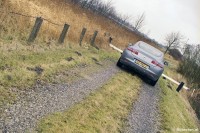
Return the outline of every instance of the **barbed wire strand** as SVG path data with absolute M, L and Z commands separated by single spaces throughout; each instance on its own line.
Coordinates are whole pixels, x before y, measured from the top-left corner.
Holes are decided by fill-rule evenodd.
M 37 18 L 38 17 L 27 15 L 15 12 L 9 12 L 9 14 L 13 14 L 18 15 L 25 17 L 33 18 Z
M 23 14 L 21 13 L 15 12 L 11 11 L 13 12 L 7 12 L 0 10 L 1 13 L 4 13 L 17 15 L 25 17 L 33 18 L 37 18 L 39 17 L 28 15 Z M 43 20 L 48 22 L 54 25 L 58 26 L 62 26 L 64 25 L 58 24 L 53 22 L 48 19 L 41 17 Z
M 60 26 L 64 26 L 63 25 L 55 23 L 47 19 L 44 18 L 42 19 L 54 25 Z

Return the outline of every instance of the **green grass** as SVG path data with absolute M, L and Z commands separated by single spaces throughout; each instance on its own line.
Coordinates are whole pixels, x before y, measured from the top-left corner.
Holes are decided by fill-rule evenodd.
M 42 78 L 50 75 L 58 71 L 68 69 L 74 66 L 82 63 L 91 64 L 92 62 L 92 57 L 94 57 L 98 59 L 98 60 L 102 60 L 106 58 L 111 58 L 109 57 L 114 56 L 115 53 L 109 53 L 103 50 L 98 51 L 94 52 L 96 51 L 94 49 L 90 50 L 84 49 L 78 48 L 80 49 L 65 49 L 49 50 L 38 52 L 29 51 L 23 52 L 18 52 L 12 51 L 14 52 L 3 54 L 2 52 L 0 55 L 0 62 L 1 60 L 0 69 L 1 74 L 0 77 L 0 85 L 6 87 L 4 86 L 11 87 L 24 87 L 32 85 L 35 79 L 39 78 L 38 77 Z M 42 74 L 43 75 L 38 75 L 33 71 L 28 70 L 27 67 L 33 68 L 35 67 L 38 66 L 45 70 Z M 74 59 L 74 60 L 69 62 L 65 59 L 69 57 L 75 58 Z M 76 53 L 74 53 L 76 50 L 80 52 L 83 56 L 79 57 Z
M 70 133 L 74 132 L 85 133 L 94 133 L 98 132 L 107 133 L 118 132 L 122 131 L 125 119 L 126 119 L 131 107 L 133 102 L 137 97 L 141 82 L 137 77 L 131 75 L 125 72 L 121 72 L 111 79 L 101 88 L 86 98 L 86 99 L 72 107 L 68 110 L 64 112 L 58 112 L 45 117 L 45 118 L 40 121 L 37 130 L 38 132 L 51 133 L 65 133 L 63 132 Z
M 194 130 L 198 129 L 198 126 L 195 119 L 195 114 L 194 116 L 193 111 L 187 100 L 181 95 L 181 93 L 176 92 L 176 87 L 172 85 L 172 89 L 168 88 L 169 83 L 170 82 L 163 79 L 160 80 L 161 94 L 160 106 L 161 114 L 161 126 L 162 132 L 170 133 L 173 132 L 175 133 L 178 132 L 178 129 L 186 129 L 186 130 L 190 129 Z M 186 131 L 184 132 L 188 132 L 190 131 Z
M 115 60 L 119 57 L 119 54 L 115 52 L 107 52 L 104 50 L 96 50 L 95 48 L 91 47 L 86 48 L 82 47 L 74 46 L 72 48 L 61 46 L 55 46 L 49 49 L 47 46 L 40 46 L 29 50 L 27 45 L 26 49 L 12 50 L 13 47 L 10 47 L 11 51 L 5 50 L 1 47 L 2 52 L 0 54 L 0 93 L 0 107 L 9 103 L 13 102 L 18 94 L 10 90 L 13 88 L 19 90 L 30 88 L 33 85 L 39 80 L 47 83 L 54 82 L 54 76 L 58 74 L 58 73 L 62 73 L 76 66 L 81 64 L 85 64 L 89 65 L 92 64 L 96 64 L 92 58 L 96 58 L 99 62 L 109 58 Z M 43 68 L 43 73 L 39 74 L 34 71 L 35 67 Z M 71 57 L 75 60 L 69 61 L 65 60 L 69 57 Z M 82 56 L 78 56 L 75 51 L 81 52 Z M 20 44 L 19 47 L 25 47 Z

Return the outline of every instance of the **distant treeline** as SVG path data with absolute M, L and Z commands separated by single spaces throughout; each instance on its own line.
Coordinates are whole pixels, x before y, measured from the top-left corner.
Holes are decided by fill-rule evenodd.
M 107 2 L 103 2 L 102 0 L 66 0 L 66 2 L 69 2 L 74 4 L 78 4 L 83 8 L 90 10 L 94 12 L 102 15 L 106 17 L 108 17 L 114 19 L 114 20 L 126 25 L 133 26 L 128 22 L 127 21 L 127 17 L 123 16 L 119 14 L 118 13 L 115 9 L 111 1 Z

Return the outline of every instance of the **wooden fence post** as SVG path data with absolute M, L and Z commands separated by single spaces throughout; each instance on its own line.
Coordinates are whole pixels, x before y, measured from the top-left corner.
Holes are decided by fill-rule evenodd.
M 95 31 L 90 43 L 92 45 L 90 46 L 95 46 L 95 40 L 98 33 L 98 31 Z
M 111 37 L 109 37 L 109 43 L 112 43 L 113 38 Z
M 61 34 L 60 35 L 58 42 L 60 44 L 64 43 L 64 40 L 68 31 L 70 25 L 66 24 L 65 24 Z
M 38 33 L 42 24 L 43 20 L 41 17 L 37 17 L 35 23 L 35 24 L 29 37 L 28 42 L 33 42 L 37 36 Z
M 178 92 L 181 90 L 184 85 L 184 81 L 183 83 L 182 81 L 176 90 Z
M 82 41 L 85 35 L 87 29 L 85 28 L 83 28 L 81 33 L 80 38 L 79 45 L 81 46 L 82 45 Z

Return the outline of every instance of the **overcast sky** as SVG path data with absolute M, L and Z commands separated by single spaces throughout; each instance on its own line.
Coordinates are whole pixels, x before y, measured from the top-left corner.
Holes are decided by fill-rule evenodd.
M 171 32 L 179 32 L 189 39 L 188 43 L 196 44 L 200 44 L 200 0 L 112 0 L 113 6 L 115 6 L 118 11 L 123 14 L 127 14 L 133 17 L 134 18 L 143 13 L 144 12 L 146 17 L 145 18 L 145 25 L 142 30 L 142 32 L 147 33 L 149 33 L 149 36 L 154 39 L 161 43 L 163 43 L 166 35 L 167 34 Z M 108 0 L 102 0 L 105 1 L 110 1 Z

